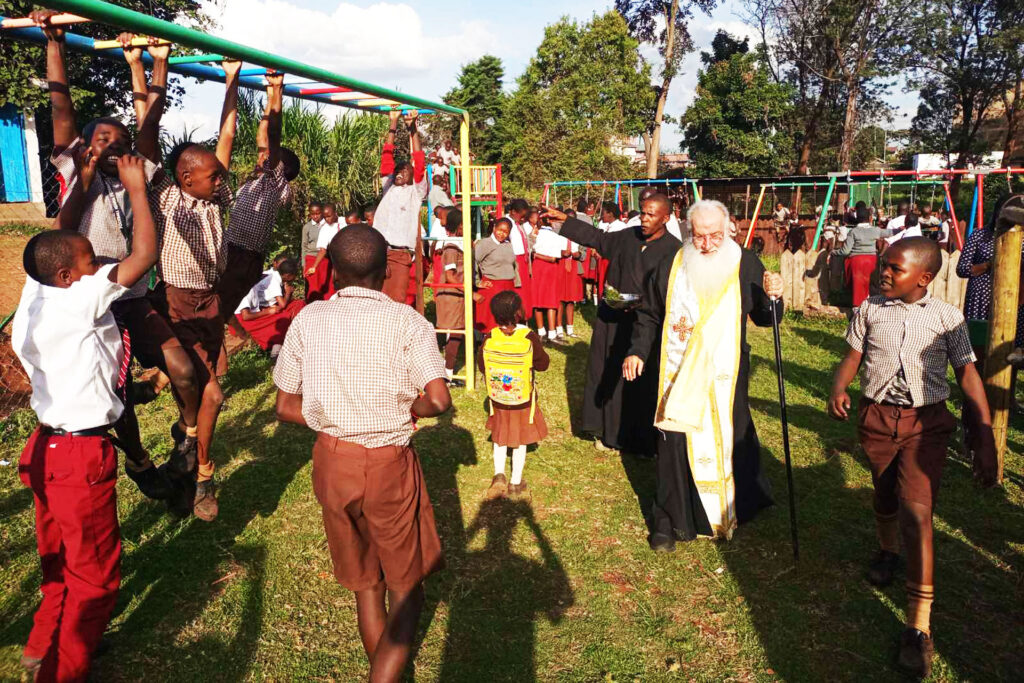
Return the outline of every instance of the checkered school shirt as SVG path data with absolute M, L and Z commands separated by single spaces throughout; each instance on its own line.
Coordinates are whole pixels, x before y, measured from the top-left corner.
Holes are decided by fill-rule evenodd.
M 886 396 L 901 368 L 915 408 L 945 401 L 951 393 L 947 379 L 947 363 L 958 369 L 976 360 L 970 342 L 963 314 L 956 307 L 927 295 L 913 304 L 880 296 L 868 297 L 856 311 L 848 327 L 846 338 L 852 348 L 864 354 L 862 374 L 862 392 L 865 397 L 878 402 L 886 401 Z
M 243 184 L 237 191 L 234 205 L 231 210 L 226 234 L 228 243 L 262 254 L 266 249 L 280 207 L 290 201 L 292 194 L 291 187 L 285 176 L 283 162 L 278 162 L 277 167 L 272 167 L 268 158 L 257 170 L 257 175 Z
M 414 431 L 410 410 L 421 390 L 432 380 L 445 377 L 445 369 L 432 325 L 411 307 L 396 303 L 381 292 L 358 287 L 347 287 L 328 300 L 307 305 L 296 317 L 290 326 L 274 371 L 274 382 L 283 392 L 303 395 L 302 413 L 311 429 L 369 448 L 407 445 Z
M 226 182 L 221 184 L 215 201 L 211 202 L 186 195 L 168 174 L 151 188 L 149 197 L 160 248 L 157 274 L 167 283 L 182 289 L 208 290 L 215 286 L 226 265 L 226 243 L 224 239 L 222 210 L 231 204 L 231 190 Z
M 129 255 L 133 221 L 133 211 L 126 192 L 118 177 L 109 177 L 98 170 L 86 193 L 78 231 L 89 240 L 99 261 L 104 264 L 120 262 Z M 72 190 L 79 181 L 80 175 L 75 164 L 75 157 L 82 151 L 84 140 L 79 136 L 64 150 L 52 154 L 50 161 L 64 180 L 65 189 L 61 199 L 62 206 L 70 196 Z M 144 278 L 123 295 L 123 299 L 136 298 L 146 294 L 148 287 L 148 278 Z M 159 168 L 146 158 L 144 165 L 147 182 L 151 181 Z

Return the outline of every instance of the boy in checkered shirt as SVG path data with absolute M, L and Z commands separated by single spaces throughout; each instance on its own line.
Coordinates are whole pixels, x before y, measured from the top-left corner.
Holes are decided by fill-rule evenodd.
M 160 247 L 158 270 L 161 282 L 151 296 L 155 306 L 168 320 L 173 331 L 192 360 L 200 398 L 195 434 L 195 460 L 178 461 L 174 470 L 181 478 L 184 494 L 175 506 L 178 512 L 186 512 L 189 503 L 195 515 L 205 521 L 212 521 L 219 514 L 213 478 L 214 465 L 210 457 L 212 438 L 224 396 L 217 379 L 216 368 L 223 344 L 225 315 L 221 310 L 218 285 L 226 270 L 227 254 L 222 212 L 231 204 L 231 191 L 226 179 L 235 135 L 240 61 L 225 60 L 222 64 L 225 74 L 226 90 L 221 119 L 221 128 L 215 152 L 197 143 L 187 142 L 178 145 L 169 153 L 167 166 L 174 175 L 158 172 L 149 195 Z M 178 425 L 172 432 L 177 440 L 188 441 L 192 434 Z M 193 476 L 195 480 L 195 492 L 190 492 Z
M 47 36 L 47 74 L 52 110 L 54 148 L 51 159 L 62 181 L 61 209 L 54 227 L 80 233 L 88 239 L 101 263 L 115 263 L 126 258 L 132 249 L 133 207 L 117 172 L 117 159 L 132 154 L 130 132 L 119 120 L 105 117 L 89 122 L 79 135 L 65 67 L 64 31 L 48 23 L 53 10 L 38 10 L 31 15 Z M 157 366 L 168 375 L 182 401 L 182 421 L 194 430 L 199 400 L 191 362 L 167 323 L 155 312 L 146 297 L 148 280 L 144 277 L 111 306 L 117 323 L 129 333 L 131 355 L 147 367 Z M 148 48 L 153 61 L 152 81 L 147 87 L 141 47 L 131 47 L 132 33 L 119 36 L 131 73 L 138 129 L 136 150 L 144 159 L 145 179 L 150 182 L 158 171 L 160 156 L 158 137 L 159 123 L 165 105 L 169 47 L 155 45 Z M 129 381 L 122 391 L 125 409 L 115 429 L 126 454 L 125 467 L 128 476 L 151 498 L 167 498 L 171 492 L 170 484 L 153 465 L 141 442 Z
M 221 309 L 233 327 L 238 326 L 232 314 L 249 292 L 263 277 L 268 243 L 280 208 L 291 201 L 293 194 L 290 182 L 298 176 L 300 167 L 299 160 L 293 151 L 281 146 L 283 93 L 283 74 L 267 74 L 267 105 L 257 131 L 258 164 L 250 178 L 237 190 L 225 236 L 227 244 L 227 268 L 217 287 L 221 297 Z
M 833 419 L 846 420 L 852 403 L 846 390 L 862 365 L 862 396 L 858 409 L 859 438 L 870 464 L 874 488 L 874 509 L 880 549 L 869 564 L 868 580 L 879 587 L 890 584 L 899 561 L 900 540 L 906 553 L 907 623 L 899 641 L 898 665 L 911 673 L 926 677 L 931 669 L 933 643 L 930 631 L 930 610 L 934 598 L 933 575 L 932 509 L 939 487 L 948 440 L 957 422 L 944 405 L 950 393 L 946 373 L 950 363 L 964 395 L 964 411 L 971 411 L 979 427 L 974 466 L 977 477 L 984 487 L 995 485 L 996 461 L 989 408 L 961 311 L 929 295 L 927 288 L 942 265 L 939 247 L 927 237 L 909 237 L 889 247 L 881 258 L 881 296 L 868 297 L 855 312 L 846 335 L 851 348 L 836 370 L 828 410 Z

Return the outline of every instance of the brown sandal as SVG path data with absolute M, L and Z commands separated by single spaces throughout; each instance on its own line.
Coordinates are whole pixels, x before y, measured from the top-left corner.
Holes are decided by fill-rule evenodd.
M 486 493 L 486 500 L 492 500 L 505 497 L 508 490 L 507 480 L 504 474 L 496 474 L 492 479 L 492 481 Z

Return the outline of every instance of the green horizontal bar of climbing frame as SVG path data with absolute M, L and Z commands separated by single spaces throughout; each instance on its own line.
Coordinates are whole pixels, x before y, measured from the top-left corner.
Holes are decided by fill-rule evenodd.
M 47 0 L 46 5 L 119 28 L 164 39 L 192 48 L 228 56 L 289 74 L 301 76 L 334 85 L 344 86 L 356 91 L 394 100 L 398 102 L 465 116 L 465 110 L 442 103 L 434 102 L 370 84 L 290 59 L 275 55 L 153 17 L 149 15 L 113 5 L 101 0 Z
M 217 62 L 221 62 L 225 58 L 221 55 L 215 54 L 205 54 L 201 55 L 193 55 L 173 56 L 169 58 L 169 64 L 185 64 L 194 63 Z

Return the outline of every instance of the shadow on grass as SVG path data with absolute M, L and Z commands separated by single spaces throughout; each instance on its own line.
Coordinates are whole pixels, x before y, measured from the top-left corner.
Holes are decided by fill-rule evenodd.
M 566 390 L 566 398 L 569 411 L 571 433 L 575 436 L 590 439 L 590 435 L 583 433 L 583 415 L 584 387 L 587 375 L 587 368 L 590 345 L 584 342 L 578 341 L 560 348 L 565 357 L 565 364 L 563 373 Z M 550 397 L 553 404 L 561 401 L 559 396 Z
M 529 502 L 504 499 L 484 501 L 476 518 L 467 530 L 466 539 L 469 544 L 481 532 L 485 534 L 485 544 L 482 550 L 465 550 L 458 560 L 448 597 L 449 617 L 439 681 L 535 681 L 536 620 L 544 616 L 553 624 L 560 622 L 567 609 L 574 603 L 574 595 L 566 572 L 536 520 Z M 515 532 L 521 520 L 526 524 L 536 543 L 540 556 L 539 560 L 516 553 L 512 546 Z

